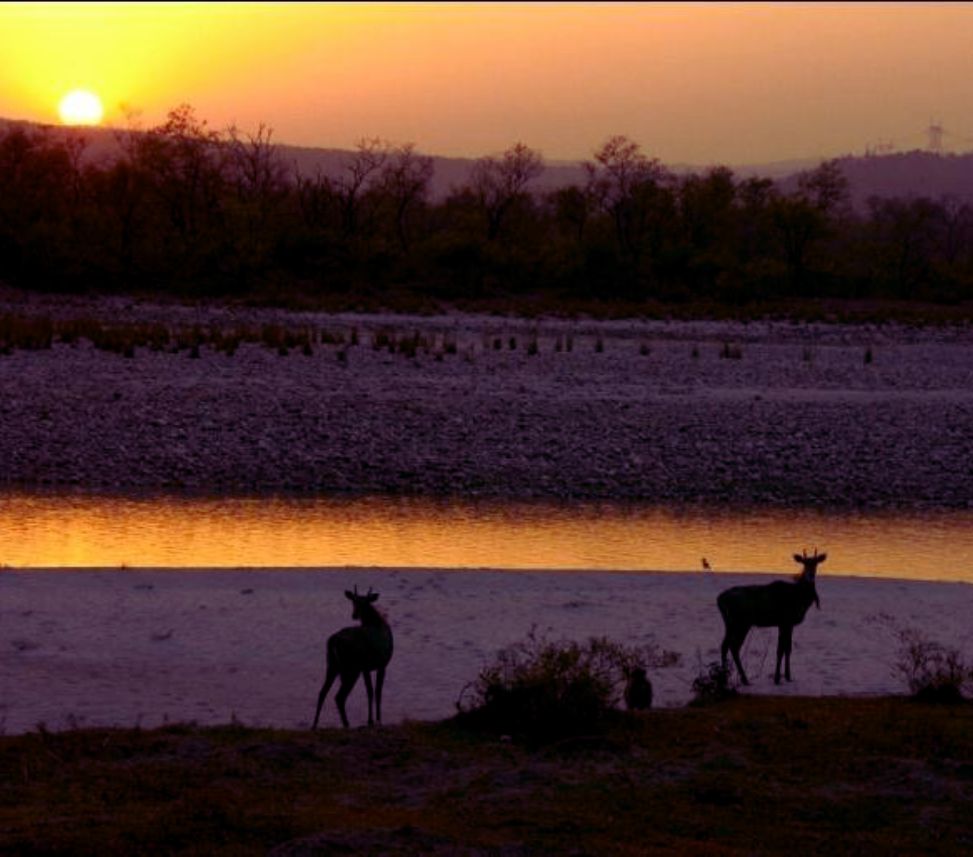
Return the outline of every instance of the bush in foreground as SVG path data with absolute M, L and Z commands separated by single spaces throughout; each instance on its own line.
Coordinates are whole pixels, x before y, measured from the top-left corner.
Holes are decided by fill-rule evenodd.
M 915 629 L 906 628 L 896 631 L 899 642 L 898 660 L 895 665 L 895 672 L 905 680 L 911 694 L 917 699 L 927 702 L 955 703 L 964 700 L 963 690 L 973 681 L 973 667 L 966 663 L 958 649 L 946 646 L 928 638 L 925 634 Z
M 633 670 L 670 666 L 679 661 L 676 653 L 658 650 L 653 646 L 627 647 L 603 637 L 593 637 L 583 644 L 573 641 L 551 641 L 539 636 L 533 628 L 524 640 L 500 650 L 493 663 L 483 668 L 475 681 L 465 687 L 457 704 L 461 722 L 536 743 L 600 732 L 616 713 L 626 680 Z
M 708 705 L 732 698 L 738 695 L 735 684 L 731 681 L 731 670 L 720 662 L 711 662 L 704 668 L 700 659 L 697 675 L 692 684 L 693 697 L 690 704 L 695 706 Z

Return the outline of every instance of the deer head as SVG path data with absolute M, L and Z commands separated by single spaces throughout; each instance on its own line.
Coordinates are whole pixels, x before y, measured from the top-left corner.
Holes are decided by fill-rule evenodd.
M 345 596 L 352 601 L 353 607 L 352 620 L 360 620 L 362 617 L 362 611 L 366 606 L 374 603 L 379 598 L 378 593 L 373 593 L 370 586 L 368 593 L 359 595 L 356 584 L 354 591 L 345 591 Z
M 798 577 L 798 581 L 803 581 L 810 584 L 814 593 L 814 601 L 819 610 L 820 608 L 820 601 L 816 591 L 815 582 L 815 577 L 818 565 L 827 559 L 827 553 L 818 554 L 816 546 L 813 555 L 809 557 L 805 548 L 802 553 L 793 555 L 794 560 L 803 566 L 803 570 Z

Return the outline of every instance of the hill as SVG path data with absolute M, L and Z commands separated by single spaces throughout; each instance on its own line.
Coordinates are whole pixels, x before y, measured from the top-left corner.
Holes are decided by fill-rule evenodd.
M 849 181 L 852 203 L 860 211 L 865 211 L 869 196 L 902 197 L 925 196 L 935 199 L 951 195 L 962 201 L 973 202 L 973 152 L 947 155 L 917 150 L 901 153 L 867 156 L 844 156 L 837 160 Z M 281 158 L 301 175 L 338 175 L 345 166 L 352 150 L 278 144 Z M 823 159 L 808 158 L 756 164 L 729 165 L 738 178 L 763 177 L 774 179 L 785 190 L 795 189 L 799 172 L 815 167 Z M 468 182 L 475 159 L 433 156 L 435 170 L 431 185 L 432 199 L 443 199 L 452 189 Z M 585 181 L 581 162 L 548 161 L 544 173 L 532 183 L 535 191 L 542 192 Z M 88 143 L 86 157 L 92 160 L 111 158 L 118 152 L 117 130 L 108 128 L 89 128 L 82 132 Z M 713 165 L 669 164 L 668 168 L 677 175 L 706 172 Z M 0 119 L 0 127 L 14 125 L 29 126 L 36 123 Z M 67 133 L 61 126 L 35 126 L 48 128 L 57 134 Z
M 868 157 L 851 157 L 840 159 L 839 163 L 849 181 L 853 204 L 858 211 L 866 209 L 868 197 L 928 197 L 935 200 L 949 195 L 966 202 L 973 202 L 973 153 L 957 154 L 938 154 L 926 151 L 913 151 L 905 153 Z

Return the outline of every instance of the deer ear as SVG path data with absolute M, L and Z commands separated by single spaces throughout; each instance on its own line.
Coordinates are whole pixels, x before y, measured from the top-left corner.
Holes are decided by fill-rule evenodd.
M 822 553 L 817 558 L 819 563 L 825 561 L 827 558 L 827 553 Z
M 804 558 L 800 555 L 795 553 L 794 555 L 793 553 L 793 559 L 797 562 L 801 564 L 805 563 L 804 562 Z
M 350 591 L 346 590 L 345 593 L 346 598 L 353 601 L 354 599 L 354 594 Z
M 367 597 L 368 602 L 371 603 L 375 602 L 378 598 L 379 597 L 378 593 L 370 593 Z

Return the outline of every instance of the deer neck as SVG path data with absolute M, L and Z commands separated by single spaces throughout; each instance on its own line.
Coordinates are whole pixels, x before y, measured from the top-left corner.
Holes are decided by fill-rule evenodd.
M 805 609 L 808 609 L 812 603 L 817 605 L 820 610 L 820 604 L 816 589 L 815 579 L 802 574 L 797 581 L 797 586 L 806 605 Z
M 372 609 L 367 611 L 362 612 L 359 620 L 362 627 L 370 629 L 388 629 L 387 622 L 377 610 Z

